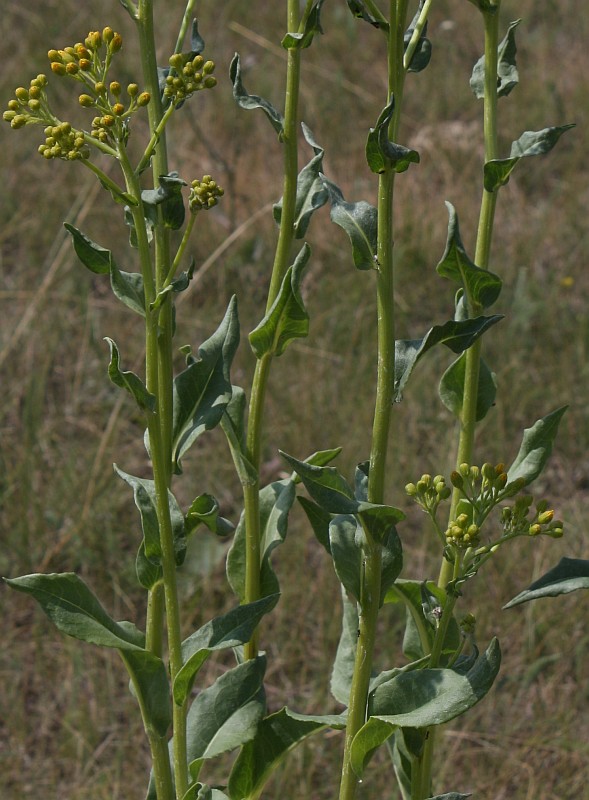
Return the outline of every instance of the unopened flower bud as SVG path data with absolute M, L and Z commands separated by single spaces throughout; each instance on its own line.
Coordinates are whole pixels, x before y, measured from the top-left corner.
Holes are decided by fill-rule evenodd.
M 496 482 L 497 487 L 501 489 L 505 487 L 508 481 L 508 477 L 507 473 L 503 472 L 497 477 Z
M 79 66 L 81 71 L 88 71 L 90 70 L 92 65 L 90 60 L 85 58 L 81 58 L 79 62 Z
M 11 121 L 11 126 L 13 129 L 17 129 L 21 128 L 25 126 L 28 118 L 24 115 L 15 115 Z
M 114 114 L 118 116 L 122 115 L 124 113 L 125 109 L 124 105 L 120 103 L 116 103 L 113 107 L 112 109 Z
M 205 75 L 210 75 L 214 72 L 215 66 L 214 62 L 210 60 L 203 64 L 202 70 Z
M 470 469 L 470 477 L 473 482 L 477 482 L 479 480 L 480 476 L 480 470 L 478 466 L 471 466 Z
M 59 51 L 55 49 L 50 49 L 48 52 L 48 58 L 50 62 L 59 62 L 61 61 L 61 57 Z
M 52 72 L 57 75 L 62 76 L 66 75 L 66 66 L 59 62 L 52 62 L 50 65 Z
M 106 92 L 106 85 L 104 82 L 100 81 L 95 83 L 94 87 L 94 91 L 98 94 L 105 94 Z
M 217 84 L 217 79 L 213 76 L 207 76 L 204 81 L 204 85 L 206 89 L 210 89 L 214 88 Z
M 470 473 L 470 467 L 467 463 L 463 463 L 459 465 L 458 470 L 460 474 L 464 477 L 468 477 Z
M 40 100 L 36 99 L 31 99 L 28 104 L 31 111 L 37 111 L 40 109 L 41 105 Z
M 41 89 L 36 85 L 31 85 L 30 89 L 29 90 L 29 98 L 32 99 L 39 99 L 41 95 Z
M 137 105 L 141 107 L 145 106 L 150 102 L 151 98 L 150 94 L 147 92 L 143 92 L 138 96 L 137 101 Z
M 103 29 L 102 35 L 103 39 L 107 44 L 111 42 L 112 41 L 115 34 L 114 33 L 113 29 L 108 26 Z
M 85 107 L 89 107 L 93 106 L 94 102 L 93 98 L 90 95 L 86 94 L 81 94 L 79 97 L 79 102 L 81 106 Z
M 493 466 L 489 462 L 485 462 L 481 468 L 481 473 L 484 478 L 489 481 L 495 479 L 495 474 Z
M 114 96 L 118 97 L 120 94 L 122 89 L 121 84 L 117 81 L 112 81 L 109 86 L 110 91 Z
M 101 47 L 102 43 L 102 38 L 100 32 L 96 31 L 91 31 L 88 35 L 84 43 L 86 47 L 90 50 L 95 50 Z
M 562 524 L 556 525 L 551 528 L 547 532 L 550 537 L 555 538 L 561 538 L 564 534 L 564 530 Z
M 113 53 L 120 51 L 123 43 L 122 36 L 116 32 L 113 38 L 109 45 L 109 50 Z
M 174 53 L 169 59 L 169 63 L 175 70 L 180 71 L 184 64 L 184 59 L 181 53 Z
M 79 66 L 76 62 L 71 62 L 66 65 L 66 73 L 70 75 L 74 75 L 78 73 L 79 71 Z
M 29 94 L 28 90 L 23 87 L 18 87 L 15 91 L 15 97 L 22 102 L 27 102 L 29 99 Z
M 553 520 L 554 516 L 554 510 L 546 510 L 539 514 L 537 520 L 539 524 L 544 525 L 549 523 Z
M 204 57 L 203 59 L 202 55 L 198 55 L 193 59 L 192 64 L 195 70 L 199 70 L 203 67 L 204 61 Z
M 528 532 L 530 536 L 534 536 L 539 535 L 542 531 L 541 525 L 535 523 L 531 525 L 530 524 Z
M 132 98 L 137 96 L 139 89 L 138 85 L 134 83 L 132 83 L 127 86 L 127 94 Z
M 462 475 L 457 471 L 453 471 L 450 476 L 450 480 L 453 486 L 458 489 L 462 489 L 464 483 Z
M 13 99 L 11 99 L 8 103 L 8 109 L 17 112 L 20 108 L 20 104 L 17 100 Z
M 16 115 L 16 111 L 12 110 L 7 110 L 3 112 L 3 120 L 9 122 L 13 120 Z
M 405 491 L 408 496 L 413 497 L 417 495 L 418 493 L 417 486 L 413 483 L 408 483 L 405 487 Z

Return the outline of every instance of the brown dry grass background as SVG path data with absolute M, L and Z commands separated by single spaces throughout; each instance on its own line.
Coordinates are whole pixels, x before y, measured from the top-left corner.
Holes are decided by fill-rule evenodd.
M 498 632 L 504 651 L 504 666 L 493 692 L 470 715 L 447 726 L 439 756 L 439 791 L 468 790 L 481 800 L 578 800 L 589 797 L 589 648 L 587 592 L 502 613 L 500 606 L 565 554 L 588 558 L 586 510 L 589 499 L 589 389 L 588 170 L 586 154 L 589 22 L 582 0 L 503 0 L 503 22 L 522 16 L 519 39 L 520 88 L 500 104 L 502 147 L 526 130 L 574 121 L 579 125 L 548 158 L 529 160 L 501 193 L 492 266 L 506 281 L 498 309 L 507 318 L 486 340 L 486 357 L 499 378 L 498 404 L 479 428 L 478 459 L 509 461 L 516 452 L 522 428 L 563 403 L 570 404 L 553 458 L 539 485 L 568 524 L 564 541 L 519 541 L 490 565 L 465 595 L 463 609 L 476 611 L 481 645 Z M 46 163 L 35 154 L 39 130 L 12 131 L 1 127 L 0 260 L 0 362 L 3 400 L 0 411 L 1 575 L 73 569 L 89 581 L 114 616 L 142 622 L 144 598 L 133 576 L 139 526 L 126 489 L 112 474 L 112 461 L 135 473 L 146 468 L 139 423 L 129 403 L 106 380 L 105 334 L 114 336 L 129 366 L 141 356 L 141 334 L 103 284 L 77 264 L 60 224 L 66 218 L 114 250 L 124 267 L 126 232 L 119 212 L 89 174 L 63 163 Z M 281 3 L 203 2 L 199 14 L 209 56 L 216 59 L 220 86 L 180 111 L 171 134 L 172 164 L 187 179 L 211 172 L 228 191 L 221 209 L 203 222 L 191 250 L 200 265 L 241 225 L 240 234 L 215 258 L 180 308 L 178 342 L 197 345 L 214 329 L 230 294 L 238 293 L 243 331 L 255 326 L 264 300 L 275 235 L 270 213 L 256 213 L 279 196 L 280 148 L 264 118 L 235 108 L 226 72 L 234 50 L 242 54 L 247 89 L 280 104 L 283 69 Z M 135 800 L 144 796 L 148 766 L 146 747 L 121 665 L 113 654 L 59 636 L 33 603 L 0 587 L 2 642 L 0 650 L 0 798 Z M 482 46 L 477 11 L 465 0 L 434 2 L 430 30 L 435 52 L 431 68 L 408 81 L 403 142 L 419 149 L 423 163 L 398 179 L 397 230 L 399 336 L 416 337 L 451 314 L 453 289 L 433 275 L 446 236 L 445 198 L 458 208 L 464 242 L 472 252 L 480 187 L 481 107 L 471 96 L 467 79 Z M 274 364 L 265 452 L 268 478 L 278 472 L 277 446 L 302 458 L 317 448 L 345 445 L 339 467 L 348 471 L 367 455 L 373 391 L 374 305 L 371 276 L 353 270 L 343 234 L 330 224 L 325 209 L 313 220 L 308 236 L 314 250 L 305 289 L 312 320 L 311 336 Z M 383 51 L 377 31 L 352 19 L 343 3 L 325 3 L 323 37 L 304 55 L 302 115 L 326 150 L 326 170 L 350 199 L 374 201 L 374 180 L 364 165 L 363 138 L 384 103 Z M 328 676 L 339 629 L 336 577 L 298 513 L 293 513 L 289 538 L 276 559 L 284 593 L 280 608 L 264 626 L 263 639 L 269 655 L 268 704 L 315 712 L 329 709 Z M 67 0 L 25 4 L 5 0 L 0 21 L 2 106 L 15 88 L 46 67 L 45 51 L 78 41 L 88 30 L 110 24 L 126 36 L 120 82 L 136 78 L 131 25 L 116 0 L 95 7 Z M 406 507 L 401 486 L 425 471 L 449 472 L 456 432 L 434 389 L 449 360 L 439 352 L 420 365 L 396 414 L 388 500 Z M 342 738 L 327 735 L 297 752 L 264 796 L 334 798 Z M 218 547 L 202 538 L 181 574 L 186 632 L 232 604 Z M 184 504 L 202 490 L 217 494 L 228 517 L 238 518 L 241 496 L 220 434 L 215 432 L 191 454 L 176 492 Z M 403 530 L 408 578 L 436 574 L 438 556 L 421 517 L 411 510 Z M 385 756 L 377 759 L 358 797 L 397 799 Z M 386 609 L 379 648 L 383 667 L 398 658 L 402 624 Z M 171 47 L 182 3 L 173 1 L 160 12 L 161 61 Z M 242 345 L 234 372 L 234 382 L 249 385 L 253 358 Z M 76 105 L 65 84 L 57 86 L 57 103 Z

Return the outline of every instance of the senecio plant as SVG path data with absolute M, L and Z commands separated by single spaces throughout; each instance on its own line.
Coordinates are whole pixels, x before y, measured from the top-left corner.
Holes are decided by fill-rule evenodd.
M 49 51 L 50 69 L 16 90 L 3 117 L 14 130 L 40 125 L 45 137 L 38 150 L 44 159 L 76 162 L 65 169 L 90 168 L 117 204 L 114 211 L 129 228 L 136 270 L 123 272 L 111 251 L 67 224 L 79 261 L 94 273 L 109 276 L 114 295 L 143 323 L 146 352 L 143 376 L 123 369 L 124 354 L 110 338 L 109 380 L 128 393 L 146 423 L 144 442 L 153 475 L 149 480 L 114 469 L 132 491 L 143 531 L 136 558 L 137 579 L 147 594 L 145 629 L 112 618 L 77 574 L 34 574 L 5 580 L 14 589 L 32 595 L 61 632 L 96 645 L 117 649 L 128 671 L 151 751 L 153 770 L 146 782 L 148 800 L 252 800 L 262 796 L 267 780 L 297 744 L 326 728 L 343 731 L 340 800 L 354 800 L 372 755 L 386 742 L 402 800 L 466 798 L 461 786 L 437 787 L 432 772 L 440 726 L 469 710 L 489 691 L 500 668 L 500 648 L 496 638 L 481 652 L 475 642 L 475 615 L 458 605 L 466 585 L 500 549 L 516 538 L 562 537 L 563 525 L 545 499 L 527 493 L 548 459 L 564 408 L 548 413 L 526 430 L 512 465 L 495 464 L 475 455 L 475 427 L 495 402 L 495 377 L 482 356 L 483 334 L 502 320 L 488 311 L 500 295 L 502 280 L 490 269 L 494 214 L 500 192 L 521 160 L 549 152 L 569 125 L 524 132 L 505 157 L 498 149 L 498 101 L 517 86 L 515 20 L 500 38 L 500 0 L 470 0 L 481 20 L 484 49 L 469 82 L 484 111 L 484 143 L 480 213 L 474 256 L 469 256 L 461 240 L 457 210 L 450 204 L 447 243 L 436 273 L 456 286 L 448 322 L 431 327 L 422 338 L 396 341 L 394 310 L 394 193 L 397 176 L 417 166 L 420 154 L 400 143 L 404 92 L 430 61 L 432 46 L 427 36 L 428 15 L 435 0 L 348 0 L 349 11 L 386 43 L 387 93 L 366 140 L 366 165 L 374 177 L 374 203 L 349 201 L 323 170 L 324 151 L 307 125 L 301 127 L 313 157 L 298 170 L 300 59 L 321 32 L 322 0 L 287 0 L 284 46 L 287 58 L 283 111 L 245 89 L 238 54 L 229 69 L 235 99 L 244 109 L 261 109 L 275 130 L 284 161 L 282 196 L 273 208 L 278 233 L 265 310 L 248 340 L 257 360 L 248 394 L 231 383 L 230 367 L 240 339 L 235 297 L 216 331 L 195 351 L 181 346 L 186 366 L 174 376 L 174 301 L 188 287 L 196 264 L 187 259 L 190 237 L 202 212 L 216 206 L 224 191 L 210 175 L 187 181 L 169 167 L 165 132 L 180 107 L 217 84 L 215 62 L 207 59 L 190 0 L 182 17 L 178 38 L 166 65 L 156 64 L 154 33 L 155 0 L 121 0 L 135 25 L 141 56 L 140 77 L 125 87 L 116 78 L 123 38 L 110 27 L 90 32 L 80 43 Z M 259 482 L 265 399 L 274 359 L 282 355 L 291 341 L 308 334 L 309 318 L 300 290 L 311 247 L 304 242 L 313 212 L 328 203 L 333 222 L 349 236 L 352 262 L 375 290 L 378 327 L 374 418 L 370 452 L 363 455 L 351 484 L 331 463 L 341 449 L 321 450 L 306 458 L 282 453 L 289 477 L 264 485 Z M 283 541 L 296 495 L 314 533 L 332 561 L 342 589 L 342 631 L 333 666 L 331 689 L 341 713 L 304 715 L 288 708 L 268 713 L 264 690 L 263 617 L 279 602 L 279 581 L 271 565 L 271 552 Z M 424 474 L 404 488 L 427 516 L 426 531 L 441 562 L 438 580 L 411 578 L 411 565 L 403 565 L 401 510 L 388 504 L 385 492 L 393 459 L 386 456 L 403 443 L 389 441 L 390 418 L 419 359 L 440 343 L 458 356 L 440 379 L 440 399 L 458 421 L 455 467 L 450 476 Z M 200 525 L 223 537 L 234 532 L 214 497 L 205 491 L 183 510 L 172 493 L 172 478 L 182 471 L 182 458 L 198 437 L 221 425 L 243 490 L 244 508 L 227 555 L 227 577 L 239 603 L 195 632 L 183 631 L 176 579 L 194 532 Z M 378 667 L 374 655 L 379 613 L 384 604 L 394 604 L 407 620 L 402 654 L 386 653 L 399 665 Z M 51 105 L 51 82 L 69 81 L 89 119 L 80 129 L 61 117 Z M 215 650 L 233 649 L 237 663 L 208 686 L 199 684 L 199 670 Z M 202 781 L 205 762 L 234 749 L 238 751 L 225 782 L 211 787 Z M 134 161 L 128 148 L 137 116 L 147 116 L 149 132 Z M 117 176 L 104 166 L 108 158 L 118 163 Z M 360 791 L 370 797 L 369 780 Z

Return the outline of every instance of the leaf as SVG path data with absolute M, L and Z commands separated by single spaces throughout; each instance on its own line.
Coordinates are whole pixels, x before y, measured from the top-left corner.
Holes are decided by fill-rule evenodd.
M 244 391 L 240 387 L 233 385 L 231 399 L 225 410 L 220 423 L 227 440 L 239 479 L 243 487 L 254 485 L 258 479 L 258 473 L 247 457 L 244 419 L 247 402 Z
M 324 34 L 320 22 L 320 13 L 324 0 L 316 0 L 312 7 L 305 21 L 303 32 L 287 33 L 280 44 L 286 49 L 300 49 L 308 47 L 311 43 L 315 34 Z
M 461 418 L 464 394 L 466 363 L 466 355 L 464 352 L 446 371 L 441 379 L 439 387 L 439 395 L 445 406 L 457 417 Z M 482 420 L 494 404 L 496 395 L 496 376 L 490 370 L 485 361 L 482 358 L 480 362 L 477 401 L 475 417 L 477 421 Z
M 300 293 L 302 274 L 310 255 L 310 247 L 305 243 L 294 263 L 285 274 L 278 295 L 265 317 L 249 335 L 250 344 L 257 358 L 261 359 L 264 355 L 280 356 L 293 339 L 307 337 L 309 328 L 309 317 Z
M 296 495 L 295 486 L 292 480 L 288 479 L 274 482 L 262 488 L 259 494 L 261 540 L 260 544 L 261 562 L 260 589 L 262 597 L 278 593 L 279 589 L 278 581 L 270 563 L 270 557 L 273 550 L 284 541 L 287 533 L 288 516 Z M 242 512 L 232 545 L 227 556 L 227 576 L 232 589 L 242 602 L 245 598 L 245 573 L 246 557 L 245 518 Z
M 152 590 L 163 578 L 163 572 L 161 566 L 154 564 L 148 560 L 145 554 L 144 542 L 142 541 L 137 552 L 136 561 L 136 574 L 139 582 L 142 587 L 148 590 Z
M 581 589 L 589 589 L 589 560 L 563 557 L 558 564 L 533 583 L 505 605 L 504 609 L 510 608 L 525 602 L 546 597 L 554 597 Z
M 485 163 L 484 170 L 484 185 L 486 190 L 491 192 L 508 183 L 510 177 L 515 167 L 522 158 L 545 154 L 552 150 L 563 133 L 576 125 L 569 124 L 561 126 L 550 127 L 537 131 L 525 131 L 518 140 L 512 143 L 510 158 L 504 159 L 495 159 Z
M 341 594 L 343 607 L 342 622 L 342 629 L 331 674 L 330 689 L 334 698 L 344 706 L 348 706 L 349 702 L 359 630 L 359 620 L 356 602 L 351 602 L 342 586 Z
M 185 217 L 185 209 L 182 194 L 182 188 L 188 184 L 179 177 L 178 172 L 172 172 L 166 175 L 159 175 L 159 186 L 155 189 L 143 190 L 141 194 L 144 210 L 149 221 L 157 220 L 157 207 L 161 205 L 162 220 L 165 226 L 173 230 L 177 230 L 182 227 Z
M 111 381 L 116 385 L 126 390 L 132 395 L 140 409 L 151 413 L 155 413 L 156 403 L 156 397 L 149 392 L 140 378 L 134 373 L 130 371 L 122 372 L 119 367 L 120 361 L 120 356 L 118 348 L 115 342 L 108 337 L 105 337 L 110 349 L 110 362 L 108 368 L 108 374 Z
M 280 453 L 300 477 L 311 497 L 322 509 L 330 513 L 339 514 L 354 514 L 358 507 L 358 502 L 354 499 L 353 492 L 346 480 L 335 467 L 317 466 L 299 460 L 279 450 Z
M 157 310 L 168 296 L 173 293 L 179 293 L 187 289 L 193 277 L 196 263 L 192 257 L 188 270 L 182 272 L 168 284 L 165 288 L 158 292 L 154 301 L 150 303 L 149 307 L 151 311 Z
M 505 489 L 516 481 L 523 479 L 525 480 L 524 486 L 531 484 L 542 472 L 551 453 L 560 422 L 568 406 L 563 406 L 534 423 L 532 427 L 525 429 L 518 454 L 508 470 L 508 481 Z
M 364 20 L 373 26 L 381 29 L 385 31 L 389 31 L 389 26 L 386 21 L 375 18 L 367 9 L 365 2 L 362 0 L 347 0 L 347 4 L 354 17 Z
M 343 587 L 360 603 L 362 594 L 362 585 L 364 554 L 363 545 L 364 534 L 355 517 L 351 515 L 338 515 L 331 522 L 329 528 L 330 548 L 336 573 Z
M 370 717 L 354 738 L 351 749 L 351 763 L 355 773 L 361 778 L 366 764 L 376 749 L 390 737 L 398 727 L 419 728 L 446 723 L 473 707 L 489 691 L 499 670 L 501 656 L 498 641 L 494 638 L 486 651 L 467 674 L 460 675 L 451 669 L 427 669 L 408 671 L 395 676 L 391 681 L 380 686 L 374 691 L 369 709 Z
M 370 129 L 365 149 L 367 163 L 373 173 L 382 173 L 391 168 L 396 174 L 406 171 L 412 163 L 419 163 L 420 159 L 419 155 L 416 151 L 389 141 L 388 136 L 389 127 L 394 113 L 394 98 L 392 94 L 390 100 L 379 116 L 375 127 Z
M 225 793 L 218 789 L 212 788 L 205 784 L 197 783 L 191 786 L 181 800 L 231 800 Z M 148 796 L 147 800 L 152 800 L 152 798 Z
M 331 551 L 329 539 L 329 527 L 332 517 L 330 513 L 325 511 L 318 505 L 304 496 L 298 496 L 297 499 L 304 511 L 315 535 L 317 539 L 327 552 L 331 555 Z
M 236 647 L 249 641 L 260 620 L 276 606 L 280 595 L 275 594 L 248 604 L 241 605 L 208 622 L 185 640 L 182 644 L 182 656 L 183 666 L 177 674 L 173 686 L 173 694 L 176 704 L 182 705 L 190 693 L 195 677 L 213 651 Z
M 233 524 L 228 520 L 220 516 L 220 510 L 218 502 L 212 495 L 205 493 L 197 497 L 192 503 L 186 515 L 187 534 L 192 534 L 201 522 L 213 533 L 222 537 L 226 536 L 233 532 L 234 528 Z
M 410 63 L 408 67 L 408 72 L 418 73 L 424 70 L 428 65 L 431 59 L 432 51 L 432 46 L 430 40 L 426 38 L 427 28 L 427 21 L 423 28 L 419 39 Z M 425 0 L 421 0 L 417 8 L 415 14 L 411 23 L 404 34 L 404 50 L 405 53 L 410 42 L 418 20 L 425 4 Z
M 515 30 L 521 22 L 521 18 L 510 23 L 506 35 L 498 47 L 497 84 L 497 97 L 508 96 L 519 82 L 519 76 L 516 64 L 516 56 L 517 50 L 515 38 Z M 470 81 L 471 88 L 477 99 L 484 99 L 485 65 L 485 56 L 483 55 L 474 66 Z
M 293 229 L 295 238 L 302 238 L 306 233 L 312 214 L 329 200 L 329 196 L 321 176 L 324 149 L 317 144 L 310 129 L 303 122 L 301 125 L 305 139 L 314 150 L 315 155 L 301 171 L 297 178 L 294 223 Z M 281 224 L 283 199 L 273 206 L 273 215 L 277 224 Z
M 6 583 L 14 589 L 30 595 L 40 604 L 43 610 L 61 632 L 91 644 L 117 649 L 124 661 L 131 677 L 147 725 L 151 725 L 160 736 L 165 735 L 171 722 L 171 714 L 167 674 L 163 661 L 144 649 L 145 637 L 135 626 L 128 622 L 118 623 L 111 618 L 85 583 L 74 573 L 48 574 L 32 574 L 13 579 L 4 579 Z
M 248 109 L 261 108 L 265 113 L 276 132 L 281 136 L 283 131 L 284 118 L 269 102 L 259 96 L 248 94 L 243 85 L 241 78 L 241 67 L 239 55 L 235 54 L 230 66 L 230 76 L 233 86 L 233 97 L 241 108 Z
M 74 249 L 82 264 L 95 274 L 109 274 L 112 255 L 111 251 L 100 246 L 72 225 L 66 222 L 64 226 L 72 237 Z
M 395 379 L 394 383 L 395 397 L 395 402 L 400 402 L 402 398 L 402 392 L 418 360 L 429 350 L 434 346 L 441 343 L 447 347 L 455 353 L 461 353 L 467 349 L 492 326 L 504 318 L 501 314 L 488 317 L 481 316 L 473 319 L 467 319 L 459 321 L 449 321 L 442 325 L 432 327 L 422 339 L 410 340 L 396 340 L 395 345 Z
M 502 281 L 498 276 L 487 270 L 477 267 L 470 259 L 465 250 L 460 236 L 458 218 L 454 207 L 448 201 L 446 205 L 449 212 L 449 220 L 446 249 L 436 269 L 440 275 L 454 281 L 463 287 L 467 295 L 470 305 L 475 307 L 488 308 L 496 301 L 501 291 Z
M 230 775 L 228 788 L 231 798 L 243 800 L 258 800 L 268 780 L 289 753 L 310 736 L 327 728 L 345 728 L 345 720 L 340 717 L 302 716 L 284 708 L 262 720 L 254 738 L 244 745 L 234 764 Z
M 135 272 L 131 273 L 120 270 L 114 261 L 111 256 L 110 263 L 110 277 L 112 290 L 116 297 L 123 302 L 126 306 L 145 318 L 145 305 L 144 284 L 142 275 Z
M 331 208 L 331 218 L 333 222 L 343 228 L 350 239 L 354 264 L 360 270 L 374 269 L 377 265 L 377 209 L 364 201 L 353 203 L 346 202 L 340 189 L 333 183 L 323 176 L 322 178 L 324 185 L 328 192 Z
M 229 373 L 230 365 L 239 342 L 239 329 L 236 300 L 234 296 L 230 302 L 224 318 L 216 332 L 198 348 L 198 359 L 191 357 L 187 368 L 174 379 L 173 414 L 173 428 L 172 432 L 174 467 L 176 474 L 181 473 L 181 458 L 197 438 L 206 430 L 212 429 L 219 423 L 232 396 L 232 388 Z
M 473 795 L 470 793 L 463 793 L 451 792 L 440 795 L 436 795 L 435 797 L 427 798 L 427 800 L 466 800 Z
M 154 480 L 138 478 L 123 471 L 115 464 L 114 470 L 133 490 L 135 504 L 140 513 L 143 533 L 144 553 L 145 557 L 155 565 L 159 565 L 161 561 L 161 544 L 160 529 L 157 511 L 157 500 Z M 186 549 L 186 543 L 184 517 L 172 492 L 168 489 L 168 499 L 174 542 L 176 564 L 181 565 L 184 560 Z
M 254 737 L 259 723 L 265 713 L 265 699 L 263 680 L 267 661 L 263 655 L 243 663 L 221 675 L 211 686 L 201 691 L 192 704 L 187 715 L 187 751 L 189 766 L 198 768 L 199 763 L 239 747 Z

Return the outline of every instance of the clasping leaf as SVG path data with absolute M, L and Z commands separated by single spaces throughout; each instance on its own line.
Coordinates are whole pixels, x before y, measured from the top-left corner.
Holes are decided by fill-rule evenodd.
M 399 173 L 406 171 L 412 163 L 419 163 L 420 159 L 419 155 L 416 151 L 389 141 L 388 136 L 389 126 L 394 113 L 394 98 L 392 94 L 390 100 L 380 114 L 375 127 L 370 129 L 366 145 L 366 158 L 371 171 L 375 173 L 382 173 L 390 167 L 394 172 Z
M 519 77 L 515 59 L 517 51 L 515 36 L 515 30 L 521 22 L 521 18 L 510 23 L 506 35 L 498 47 L 497 86 L 497 97 L 507 96 L 519 82 Z M 470 86 L 477 99 L 484 99 L 485 67 L 485 56 L 483 55 L 474 66 L 470 81 Z
M 261 108 L 264 112 L 277 133 L 281 136 L 283 131 L 284 118 L 269 102 L 259 96 L 248 94 L 243 85 L 241 78 L 241 67 L 239 55 L 235 54 L 230 66 L 230 78 L 233 84 L 233 94 L 234 98 L 240 107 L 247 109 Z
M 331 205 L 331 220 L 344 229 L 350 239 L 354 264 L 359 270 L 367 270 L 377 268 L 377 209 L 363 200 L 353 204 L 346 202 L 340 189 L 324 176 L 322 178 L 324 185 L 328 192 Z

